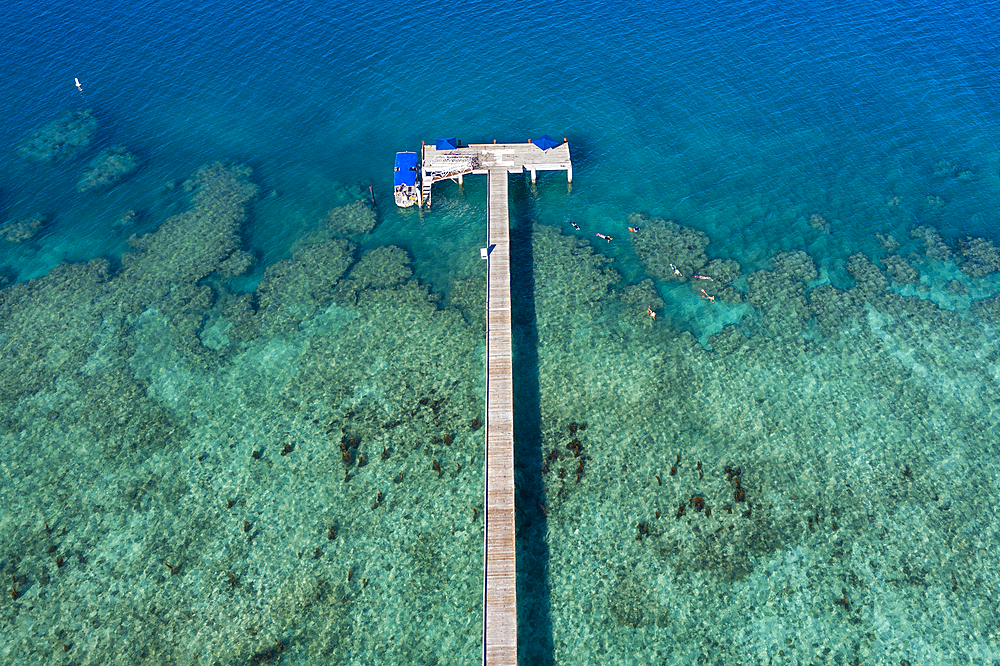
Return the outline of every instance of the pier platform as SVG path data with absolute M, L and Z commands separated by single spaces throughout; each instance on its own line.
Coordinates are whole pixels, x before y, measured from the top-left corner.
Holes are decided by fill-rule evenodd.
M 456 147 L 441 147 L 424 143 L 422 148 L 421 173 L 422 200 L 425 206 L 431 205 L 431 191 L 433 183 L 447 179 L 462 184 L 465 174 L 486 174 L 497 169 L 512 173 L 530 172 L 533 184 L 537 179 L 537 171 L 563 170 L 567 172 L 567 181 L 571 183 L 573 174 L 569 146 L 566 140 L 560 143 L 553 141 L 546 136 L 526 143 L 495 143 L 462 145 L 458 143 Z M 548 139 L 548 143 L 541 140 Z

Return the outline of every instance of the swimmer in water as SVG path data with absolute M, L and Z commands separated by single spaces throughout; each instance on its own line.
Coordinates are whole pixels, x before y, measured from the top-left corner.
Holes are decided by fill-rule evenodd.
M 710 281 L 714 281 L 713 277 L 697 275 L 698 274 L 694 275 L 694 279 L 706 280 Z
M 78 78 L 75 77 L 74 80 L 76 86 L 80 92 L 84 92 L 81 84 Z
M 641 229 L 638 227 L 633 227 L 629 226 L 628 229 L 630 232 L 634 233 L 638 233 Z
M 574 221 L 570 221 L 570 224 L 577 230 L 581 230 L 581 227 Z
M 675 275 L 683 277 L 682 273 L 679 270 L 675 265 L 671 264 L 670 263 L 670 267 Z
M 604 239 L 609 243 L 613 240 L 613 237 L 597 232 L 596 235 L 598 237 Z
M 715 299 L 715 297 L 710 295 L 703 289 L 701 289 L 701 293 L 702 297 L 703 298 L 710 301 L 710 302 L 714 303 Z
M 652 311 L 650 307 L 647 307 L 647 313 L 654 321 L 656 317 L 656 312 Z

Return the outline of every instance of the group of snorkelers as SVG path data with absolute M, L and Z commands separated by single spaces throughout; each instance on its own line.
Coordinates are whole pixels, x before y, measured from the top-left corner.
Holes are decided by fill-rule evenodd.
M 715 303 L 715 296 L 710 295 L 703 287 L 700 291 L 700 297 L 712 303 Z M 605 240 L 609 243 L 613 240 L 612 236 L 600 232 L 596 232 L 596 236 Z M 694 274 L 691 279 L 714 281 L 713 277 Z M 669 265 L 675 276 L 684 278 L 682 273 L 674 264 Z M 647 306 L 647 314 L 655 321 L 657 313 Z M 642 228 L 629 226 L 628 229 L 630 233 L 639 233 Z M 570 223 L 573 228 L 578 231 L 582 230 L 580 225 L 571 220 Z
M 600 232 L 596 232 L 596 236 L 600 238 L 606 240 L 609 244 L 613 239 L 613 237 L 609 235 Z M 582 230 L 580 225 L 575 222 L 571 220 L 570 223 L 573 228 L 577 230 Z M 630 232 L 634 233 L 638 233 L 641 228 L 628 226 Z

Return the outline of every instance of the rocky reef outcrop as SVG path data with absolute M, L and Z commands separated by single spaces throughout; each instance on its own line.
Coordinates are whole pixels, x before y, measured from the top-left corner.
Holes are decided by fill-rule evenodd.
M 39 162 L 53 162 L 73 156 L 89 146 L 98 128 L 98 123 L 91 110 L 72 112 L 66 111 L 53 120 L 35 129 L 17 145 L 17 152 L 23 159 Z
M 45 216 L 37 214 L 30 217 L 12 221 L 4 224 L 0 228 L 0 239 L 15 243 L 21 243 L 32 239 L 44 225 L 46 221 Z
M 120 182 L 136 171 L 139 165 L 139 159 L 124 146 L 115 146 L 106 149 L 90 161 L 77 184 L 77 191 L 83 193 L 98 189 L 109 187 Z
M 709 242 L 708 236 L 701 232 L 679 225 L 674 222 L 637 213 L 633 213 L 628 219 L 630 227 L 642 229 L 639 233 L 631 234 L 631 241 L 635 252 L 645 267 L 648 274 L 653 278 L 666 281 L 683 281 L 689 279 L 709 262 L 704 250 Z

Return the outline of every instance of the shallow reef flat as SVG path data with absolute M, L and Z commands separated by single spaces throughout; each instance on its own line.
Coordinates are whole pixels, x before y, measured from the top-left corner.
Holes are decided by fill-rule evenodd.
M 230 294 L 220 284 L 250 264 L 239 242 L 239 227 L 257 190 L 248 167 L 216 162 L 199 169 L 185 185 L 189 208 L 140 238 L 115 275 L 103 261 L 61 267 L 48 276 L 0 291 L 4 367 L 0 432 L 3 467 L 0 567 L 8 583 L 0 618 L 0 654 L 6 663 L 267 663 L 282 659 L 337 663 L 419 663 L 440 651 L 468 664 L 479 650 L 482 567 L 482 355 L 478 337 L 457 309 L 439 307 L 438 298 L 413 278 L 407 252 L 390 246 L 361 254 L 347 241 L 325 231 L 269 271 L 254 294 Z
M 771 269 L 692 285 L 716 293 L 736 282 L 750 311 L 702 343 L 664 318 L 650 319 L 643 310 L 657 310 L 655 291 L 640 284 L 618 292 L 612 268 L 580 243 L 549 228 L 536 227 L 533 235 L 541 466 L 545 556 L 550 586 L 544 616 L 550 620 L 522 642 L 530 662 L 552 652 L 554 663 L 902 663 L 991 663 L 999 618 L 991 598 L 1000 588 L 996 515 L 999 355 L 994 281 L 981 282 L 962 263 L 923 255 L 881 257 L 885 271 L 864 255 L 851 256 L 847 269 L 856 283 L 843 291 L 819 281 L 812 259 L 803 252 L 776 255 Z M 638 246 L 670 261 L 652 266 L 651 276 L 671 279 L 669 264 L 710 275 L 702 243 L 683 241 L 684 228 L 668 225 Z M 738 305 L 700 298 L 704 312 Z M 935 304 L 964 291 L 947 310 Z M 646 218 L 643 231 L 660 223 Z
M 0 604 L 0 659 L 13 663 L 474 663 L 481 647 L 485 265 L 475 263 L 440 295 L 418 279 L 407 248 L 369 242 L 380 220 L 364 199 L 336 207 L 246 294 L 228 288 L 258 260 L 243 244 L 242 229 L 260 189 L 249 166 L 216 161 L 199 168 L 177 189 L 185 204 L 145 235 L 134 235 L 117 272 L 104 259 L 60 266 L 45 277 L 0 289 L 0 467 L 0 575 L 9 585 Z M 980 238 L 949 245 L 931 226 L 915 227 L 916 253 L 885 236 L 880 255 L 853 254 L 843 263 L 851 285 L 833 286 L 806 251 L 777 252 L 765 268 L 750 272 L 715 254 L 705 234 L 649 215 L 632 215 L 633 247 L 646 272 L 625 285 L 612 259 L 552 226 L 534 223 L 515 234 L 515 260 L 530 256 L 531 268 L 514 273 L 522 663 L 889 663 L 988 663 L 997 626 L 997 463 L 1000 299 L 992 244 Z M 681 308 L 715 323 L 697 338 L 673 315 Z

